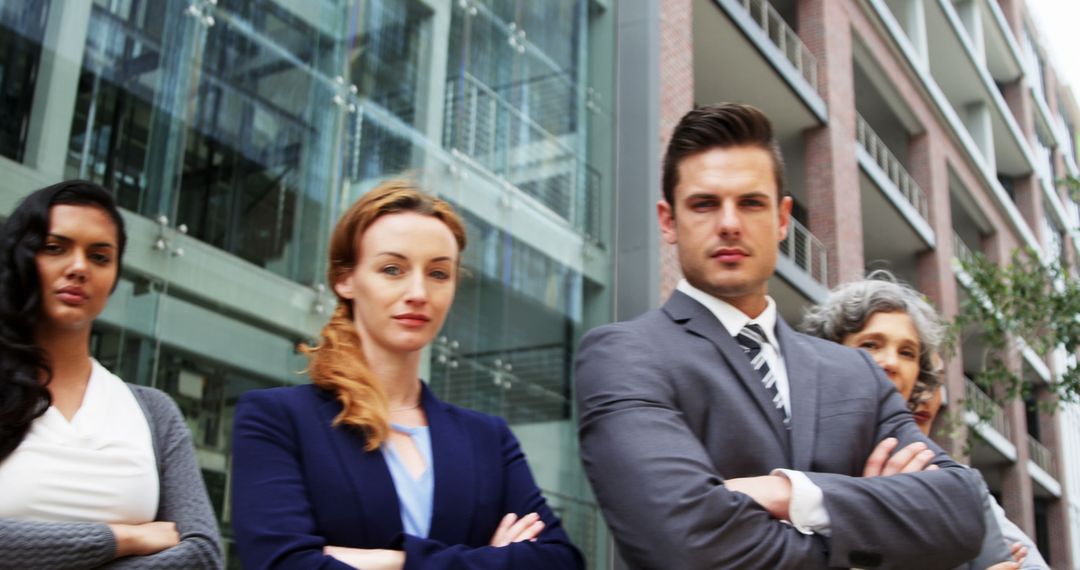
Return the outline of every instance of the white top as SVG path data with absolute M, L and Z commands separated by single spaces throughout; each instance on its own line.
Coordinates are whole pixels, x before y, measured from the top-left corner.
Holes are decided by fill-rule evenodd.
M 92 522 L 136 524 L 153 521 L 156 515 L 159 499 L 159 481 L 149 424 L 134 395 L 122 380 L 92 359 L 92 371 L 81 406 L 70 422 L 53 406 L 33 422 L 25 438 L 10 456 L 0 463 L 0 517 L 49 522 Z
M 785 410 L 790 418 L 790 386 L 785 364 L 775 332 L 777 319 L 777 310 L 773 298 L 766 296 L 767 306 L 761 314 L 752 319 L 740 310 L 726 302 L 694 287 L 682 278 L 675 288 L 700 303 L 715 316 L 728 333 L 735 338 L 747 324 L 753 323 L 759 325 L 765 333 L 767 342 L 762 346 L 762 353 L 776 380 L 776 386 Z M 776 469 L 770 474 L 786 476 L 791 483 L 792 489 L 789 510 L 790 521 L 795 528 L 806 534 L 818 533 L 828 537 L 831 533 L 831 521 L 824 505 L 823 491 L 802 472 L 785 469 Z

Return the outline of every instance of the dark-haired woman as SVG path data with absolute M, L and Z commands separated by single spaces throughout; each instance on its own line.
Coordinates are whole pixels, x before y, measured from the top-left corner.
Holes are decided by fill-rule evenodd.
M 91 323 L 101 313 L 117 283 L 126 239 L 123 220 L 107 190 L 86 181 L 69 181 L 33 192 L 15 209 L 0 230 L 0 568 L 220 568 L 222 561 L 217 530 L 184 420 L 170 398 L 158 390 L 126 384 L 89 356 Z
M 317 346 L 309 350 L 311 385 L 255 391 L 245 394 L 237 405 L 233 451 L 233 526 L 241 559 L 247 569 L 362 568 L 366 570 L 480 568 L 526 570 L 578 569 L 584 564 L 535 484 L 523 453 L 504 420 L 440 402 L 418 377 L 422 351 L 441 328 L 454 296 L 465 235 L 463 224 L 447 203 L 419 191 L 409 182 L 387 181 L 367 194 L 346 212 L 331 237 L 329 279 L 340 302 Z

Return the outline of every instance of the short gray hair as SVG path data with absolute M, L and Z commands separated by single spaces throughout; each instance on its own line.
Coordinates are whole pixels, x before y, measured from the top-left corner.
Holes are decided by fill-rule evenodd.
M 873 272 L 865 279 L 844 284 L 833 290 L 822 303 L 808 309 L 800 326 L 805 333 L 841 344 L 845 338 L 862 330 L 875 313 L 903 312 L 911 318 L 920 341 L 920 351 L 919 374 L 908 405 L 913 408 L 920 402 L 929 398 L 941 383 L 942 365 L 939 353 L 945 334 L 946 327 L 936 311 L 922 295 L 909 286 L 898 281 L 894 275 L 884 269 Z

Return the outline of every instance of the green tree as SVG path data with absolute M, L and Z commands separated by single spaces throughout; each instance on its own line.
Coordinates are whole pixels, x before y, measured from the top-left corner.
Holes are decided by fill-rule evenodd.
M 964 331 L 978 330 L 983 341 L 982 370 L 974 381 L 1001 404 L 1026 394 L 1029 386 L 1006 365 L 1005 355 L 1011 350 L 1021 349 L 1024 343 L 1041 357 L 1046 357 L 1062 346 L 1069 355 L 1076 355 L 1080 345 L 1080 283 L 1066 259 L 1058 259 L 1045 264 L 1036 251 L 1027 248 L 1015 251 L 1009 263 L 1001 265 L 995 264 L 979 253 L 960 263 L 971 280 L 971 293 L 962 304 L 952 327 L 954 343 Z M 1052 408 L 1060 403 L 1080 401 L 1080 369 L 1073 358 L 1048 387 L 1057 397 L 1046 404 Z M 1069 178 L 1058 182 L 1068 189 L 1073 200 L 1080 202 L 1080 179 Z M 992 410 L 972 410 L 985 420 Z

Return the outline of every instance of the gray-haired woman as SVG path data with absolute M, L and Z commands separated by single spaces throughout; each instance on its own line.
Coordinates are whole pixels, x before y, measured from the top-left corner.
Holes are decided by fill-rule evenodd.
M 899 282 L 888 271 L 874 271 L 867 279 L 844 284 L 833 290 L 824 302 L 808 310 L 800 327 L 806 333 L 849 346 L 867 350 L 892 381 L 911 409 L 920 428 L 927 433 L 940 404 L 942 366 L 939 351 L 944 334 L 944 326 L 936 311 L 917 291 Z M 966 566 L 972 569 L 1004 570 L 1009 568 L 1044 569 L 1048 567 L 1029 537 L 1004 516 L 1003 512 L 986 490 L 984 497 L 988 529 L 980 556 Z

